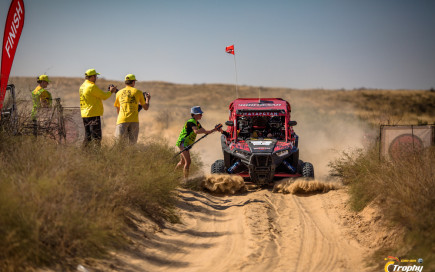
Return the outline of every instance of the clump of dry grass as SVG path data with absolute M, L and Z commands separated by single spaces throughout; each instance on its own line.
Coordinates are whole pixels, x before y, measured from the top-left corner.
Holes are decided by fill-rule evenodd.
M 100 149 L 84 150 L 72 146 L 60 145 L 47 139 L 28 137 L 9 137 L 0 133 L 0 242 L 0 271 L 16 271 L 41 266 L 48 266 L 55 263 L 65 267 L 74 262 L 74 259 L 93 256 L 102 257 L 108 248 L 123 244 L 123 232 L 126 228 L 125 212 L 132 209 L 139 211 L 156 220 L 165 219 L 175 221 L 177 218 L 173 208 L 174 190 L 178 185 L 181 174 L 173 171 L 175 164 L 174 151 L 164 143 L 150 142 L 144 145 L 128 146 L 124 145 L 104 146 Z
M 420 153 L 404 155 L 400 161 L 379 160 L 377 148 L 373 147 L 365 153 L 361 150 L 352 154 L 346 154 L 340 159 L 332 163 L 333 174 L 341 177 L 344 183 L 350 185 L 351 203 L 353 208 L 360 211 L 369 203 L 375 199 L 384 216 L 393 222 L 406 228 L 407 232 L 405 241 L 410 249 L 408 253 L 422 258 L 430 259 L 434 257 L 435 235 L 433 231 L 435 227 L 435 212 L 433 208 L 435 201 L 435 172 L 434 168 L 435 162 L 435 147 L 428 148 Z
M 377 196 L 377 191 L 372 180 L 369 176 L 378 176 L 382 175 L 382 171 L 379 167 L 379 157 L 377 148 L 373 147 L 364 152 L 363 148 L 348 152 L 343 152 L 341 157 L 330 163 L 331 171 L 332 176 L 340 177 L 344 185 L 351 185 L 349 189 L 350 193 L 350 203 L 352 208 L 357 211 L 360 211 Z

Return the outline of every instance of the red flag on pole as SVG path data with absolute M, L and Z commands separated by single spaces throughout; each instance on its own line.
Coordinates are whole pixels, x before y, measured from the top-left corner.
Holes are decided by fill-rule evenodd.
M 226 53 L 232 54 L 235 55 L 234 49 L 234 45 L 230 45 L 232 46 L 227 46 L 226 49 Z
M 23 0 L 12 0 L 8 13 L 6 20 L 5 28 L 4 33 L 2 53 L 1 71 L 0 86 L 0 111 L 3 106 L 3 102 L 13 61 L 24 23 L 24 5 Z

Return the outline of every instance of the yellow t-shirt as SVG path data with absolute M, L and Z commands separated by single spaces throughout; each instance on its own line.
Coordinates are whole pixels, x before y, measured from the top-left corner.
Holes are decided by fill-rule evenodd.
M 116 107 L 121 108 L 118 115 L 117 124 L 131 122 L 139 122 L 138 111 L 138 104 L 145 104 L 145 100 L 142 92 L 134 87 L 126 86 L 125 88 L 120 90 L 116 95 L 116 99 L 114 105 Z
M 105 92 L 100 89 L 92 82 L 88 80 L 84 80 L 86 81 L 81 85 L 79 92 L 80 92 L 80 99 L 81 117 L 88 117 L 103 116 L 104 110 L 102 100 L 106 100 L 111 96 L 111 92 Z

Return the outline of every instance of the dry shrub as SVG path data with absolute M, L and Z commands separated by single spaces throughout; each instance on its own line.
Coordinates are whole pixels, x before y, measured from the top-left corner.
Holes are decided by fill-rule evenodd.
M 407 244 L 411 249 L 410 254 L 414 254 L 420 256 L 424 259 L 433 259 L 435 256 L 435 212 L 434 208 L 435 202 L 435 146 L 421 153 L 415 154 L 410 154 L 399 161 L 391 162 L 385 162 L 381 165 L 382 169 L 383 175 L 378 178 L 373 180 L 378 191 L 381 203 L 380 207 L 385 215 L 392 221 L 405 227 L 408 231 L 406 236 Z M 429 265 L 434 269 L 435 263 L 431 262 Z
M 329 191 L 341 188 L 341 184 L 338 182 L 332 182 L 316 180 L 294 179 L 287 179 L 289 180 L 284 180 L 276 182 L 273 188 L 273 192 L 287 194 L 300 194 L 313 193 L 318 192 L 325 193 Z
M 344 183 L 350 186 L 352 207 L 359 210 L 375 199 L 384 216 L 396 224 L 405 227 L 407 231 L 406 238 L 407 248 L 410 248 L 409 254 L 428 259 L 434 258 L 435 232 L 435 212 L 433 208 L 435 204 L 435 154 L 435 146 L 418 153 L 404 154 L 401 160 L 395 161 L 379 160 L 376 146 L 366 152 L 360 151 L 353 154 L 347 154 L 331 164 L 334 174 L 341 177 Z
M 357 149 L 353 151 L 347 151 L 342 153 L 342 156 L 328 164 L 331 168 L 331 175 L 341 178 L 342 183 L 345 185 L 351 185 L 349 189 L 350 193 L 350 203 L 353 210 L 360 211 L 374 199 L 376 198 L 378 192 L 373 182 L 371 177 L 377 177 L 383 175 L 382 171 L 379 167 L 379 158 L 378 147 L 374 146 L 365 151 L 362 149 Z
M 126 227 L 125 212 L 133 209 L 157 220 L 176 220 L 173 205 L 174 190 L 178 185 L 181 174 L 174 172 L 175 162 L 173 149 L 162 143 L 148 141 L 146 145 L 130 146 L 126 145 L 104 146 L 100 149 L 83 150 L 72 146 L 60 145 L 48 139 L 28 137 L 8 137 L 0 133 L 0 271 L 22 271 L 30 267 L 49 266 L 55 264 L 62 266 L 62 271 L 74 267 L 74 260 L 78 258 L 103 256 L 107 249 L 122 244 Z

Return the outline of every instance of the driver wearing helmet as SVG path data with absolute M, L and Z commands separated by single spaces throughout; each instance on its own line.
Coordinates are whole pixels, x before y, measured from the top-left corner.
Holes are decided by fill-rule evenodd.
M 267 121 L 266 117 L 262 116 L 254 116 L 252 120 L 252 124 L 253 130 L 251 137 L 253 138 L 264 137 L 265 131 L 267 125 Z

